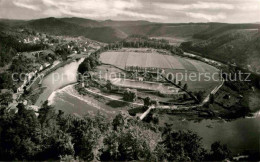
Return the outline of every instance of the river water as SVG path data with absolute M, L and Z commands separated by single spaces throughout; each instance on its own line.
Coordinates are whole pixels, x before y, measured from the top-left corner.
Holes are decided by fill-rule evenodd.
M 242 118 L 229 122 L 222 121 L 216 120 L 203 120 L 199 122 L 192 121 L 188 121 L 184 119 L 181 119 L 176 116 L 172 116 L 171 118 L 174 122 L 174 128 L 178 130 L 191 129 L 204 139 L 202 140 L 204 147 L 209 149 L 211 144 L 216 141 L 220 141 L 223 143 L 227 144 L 230 149 L 235 153 L 240 153 L 246 150 L 253 152 L 259 152 L 260 138 L 260 115 L 256 116 L 252 118 Z M 74 90 L 72 85 L 68 85 L 76 82 L 76 75 L 77 69 L 79 65 L 83 60 L 77 62 L 73 62 L 62 67 L 58 69 L 51 74 L 44 78 L 43 82 L 43 86 L 48 87 L 43 93 L 40 98 L 37 102 L 39 105 L 47 97 L 49 101 L 49 104 L 53 105 L 56 109 L 62 110 L 68 113 L 78 115 L 82 115 L 88 112 L 104 111 L 105 112 L 115 114 L 115 111 L 109 110 L 109 108 L 101 106 L 103 104 L 95 103 L 90 99 L 82 97 Z
M 216 141 L 219 141 L 224 144 L 227 144 L 234 154 L 241 153 L 248 151 L 254 153 L 260 151 L 260 120 L 259 116 L 252 118 L 240 118 L 233 121 L 228 122 L 223 120 L 203 120 L 198 122 L 192 121 L 188 121 L 180 117 L 176 116 L 171 116 L 170 119 L 173 124 L 172 128 L 179 130 L 191 130 L 197 133 L 202 139 L 202 143 L 206 149 L 210 150 L 210 145 Z
M 42 87 L 44 87 L 47 89 L 44 89 L 43 93 L 39 96 L 38 100 L 37 100 L 35 105 L 39 106 L 50 97 L 53 96 L 52 93 L 57 90 L 65 86 L 76 82 L 77 80 L 77 71 L 79 64 L 84 60 L 83 58 L 78 61 L 75 61 L 65 65 L 66 66 L 61 67 L 54 71 L 50 74 L 44 77 L 44 78 L 42 81 Z

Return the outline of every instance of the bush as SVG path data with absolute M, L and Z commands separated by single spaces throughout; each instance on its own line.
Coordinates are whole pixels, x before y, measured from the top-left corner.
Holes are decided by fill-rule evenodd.
M 128 90 L 125 91 L 123 95 L 123 100 L 126 101 L 131 102 L 135 101 L 137 97 L 136 92 L 134 92 L 128 89 Z

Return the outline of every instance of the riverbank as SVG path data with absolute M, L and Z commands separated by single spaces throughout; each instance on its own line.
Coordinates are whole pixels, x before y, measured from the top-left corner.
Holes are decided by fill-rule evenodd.
M 67 85 L 69 85 L 75 83 L 77 80 L 77 70 L 78 66 L 84 59 L 85 58 L 81 58 L 81 59 L 77 61 L 73 61 L 76 59 L 71 59 L 65 62 L 63 62 L 58 65 L 46 75 L 45 76 L 42 81 L 41 87 L 46 87 L 46 88 L 39 96 L 39 97 L 36 102 L 35 105 L 39 107 L 45 102 L 54 91 L 59 89 Z
M 121 107 L 114 108 L 109 105 L 109 101 L 105 98 L 99 97 L 89 92 L 87 92 L 83 94 L 78 92 L 77 88 L 77 84 L 72 84 L 67 86 L 66 86 L 53 92 L 48 99 L 48 103 L 55 107 L 56 110 L 61 110 L 69 114 L 75 114 L 80 116 L 84 116 L 87 113 L 91 113 L 95 114 L 99 112 L 101 112 L 107 116 L 112 119 L 113 117 L 121 111 L 125 111 L 126 107 L 128 107 L 128 105 L 123 105 L 125 106 Z
M 165 124 L 172 124 L 172 127 L 176 130 L 186 130 L 188 129 L 198 133 L 203 139 L 203 145 L 205 145 L 208 149 L 212 143 L 216 141 L 220 141 L 223 143 L 227 143 L 228 145 L 234 153 L 240 153 L 244 150 L 246 150 L 242 148 L 248 148 L 249 151 L 256 151 L 258 146 L 257 145 L 257 137 L 259 137 L 259 132 L 256 131 L 258 127 L 259 121 L 255 118 L 241 118 L 227 122 L 216 117 L 212 118 L 204 116 L 202 109 L 198 115 L 199 110 L 193 109 L 192 110 L 179 112 L 175 111 L 175 114 L 171 114 L 163 113 L 159 114 L 159 126 L 165 126 Z M 96 96 L 92 94 L 81 95 L 76 91 L 72 85 L 66 86 L 69 83 L 73 83 L 67 76 L 65 82 L 57 81 L 53 86 L 52 79 L 52 75 L 48 75 L 42 85 L 50 85 L 49 89 L 54 90 L 49 93 L 54 94 L 48 97 L 51 101 L 56 110 L 61 110 L 69 114 L 73 114 L 78 116 L 82 116 L 87 113 L 97 114 L 98 112 L 102 112 L 112 117 L 119 113 L 122 110 L 126 110 L 129 108 L 123 108 L 117 107 L 117 103 L 109 101 L 99 96 Z M 67 71 L 76 73 L 78 65 L 74 61 L 64 67 L 59 68 L 56 72 L 63 74 Z M 250 138 L 246 137 L 250 134 Z M 110 108 L 112 104 L 114 107 Z M 209 108 L 204 109 L 208 110 Z M 232 98 L 229 100 L 233 100 Z
M 227 121 L 219 119 L 210 119 L 194 120 L 190 120 L 184 116 L 163 114 L 158 114 L 159 122 L 159 126 L 165 126 L 167 123 L 167 126 L 175 130 L 189 130 L 193 131 L 198 134 L 202 139 L 202 143 L 204 147 L 208 150 L 210 150 L 211 144 L 216 141 L 219 141 L 224 144 L 227 144 L 228 148 L 231 150 L 233 155 L 242 154 L 258 153 L 260 148 L 259 145 L 259 140 L 260 132 L 258 131 L 260 126 L 260 118 L 241 118 L 227 122 Z

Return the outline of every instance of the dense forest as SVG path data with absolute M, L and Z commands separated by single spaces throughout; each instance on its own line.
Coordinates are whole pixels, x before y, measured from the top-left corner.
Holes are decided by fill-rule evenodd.
M 209 30 L 204 33 L 199 33 L 193 36 L 196 38 L 200 38 L 202 40 L 195 40 L 181 43 L 180 47 L 187 52 L 193 52 L 207 58 L 211 58 L 211 59 L 226 63 L 230 63 L 238 65 L 240 67 L 248 69 L 252 72 L 259 73 L 260 67 L 259 63 L 260 61 L 260 35 L 258 29 L 244 29 L 241 27 L 243 29 L 238 29 L 234 28 L 240 26 L 235 26 L 232 28 L 229 26 L 225 26 L 222 28 L 218 28 L 214 30 Z
M 27 110 L 23 104 L 19 104 L 17 114 L 7 110 L 5 106 L 1 106 L 0 113 L 0 160 L 71 160 L 75 159 L 80 160 L 110 160 L 108 161 L 118 160 L 122 161 L 131 160 L 162 161 L 162 160 L 175 161 L 190 161 L 213 160 L 222 160 L 230 157 L 231 153 L 226 146 L 217 142 L 213 144 L 210 151 L 206 151 L 202 146 L 201 142 L 201 138 L 194 133 L 189 131 L 175 131 L 166 127 L 162 127 L 137 120 L 125 114 L 118 114 L 115 118 L 111 120 L 105 116 L 99 113 L 94 116 L 87 114 L 83 117 L 77 117 L 73 115 L 64 114 L 62 111 L 56 112 L 54 108 L 46 105 L 47 103 L 36 113 L 32 110 Z
M 44 49 L 46 45 L 42 44 L 27 44 L 19 42 L 17 39 L 10 35 L 4 34 L 6 33 L 1 32 L 0 35 L 0 67 L 2 67 L 8 64 L 16 54 L 18 52 L 22 52 L 35 51 L 39 50 Z

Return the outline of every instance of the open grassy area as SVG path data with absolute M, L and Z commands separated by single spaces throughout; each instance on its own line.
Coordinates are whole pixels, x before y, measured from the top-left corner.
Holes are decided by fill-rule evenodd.
M 213 89 L 218 85 L 219 85 L 221 81 L 219 81 L 220 78 L 218 69 L 210 65 L 200 61 L 182 57 L 176 55 L 162 54 L 158 53 L 155 49 L 149 49 L 141 48 L 135 49 L 131 48 L 127 49 L 127 47 L 117 51 L 110 51 L 102 53 L 100 57 L 100 62 L 113 65 L 122 69 L 126 69 L 126 67 L 154 68 L 160 70 L 164 70 L 166 76 L 170 76 L 177 77 L 177 80 L 182 82 L 182 86 L 187 83 L 189 91 L 204 91 L 209 92 Z M 107 68 L 109 73 L 114 71 L 115 68 Z M 190 78 L 190 75 L 196 75 L 195 78 Z
M 141 50 L 137 49 L 139 50 L 127 49 L 129 50 L 115 51 L 110 51 L 102 53 L 100 57 L 100 61 L 104 63 L 114 65 L 120 68 L 124 68 L 128 66 L 135 66 L 145 68 L 151 67 L 156 68 L 167 69 L 180 70 L 184 70 L 198 72 L 213 72 L 217 71 L 217 69 L 205 63 L 199 61 L 181 57 L 180 56 L 172 55 L 163 55 L 153 50 L 154 51 L 149 51 L 148 49 L 145 51 Z

